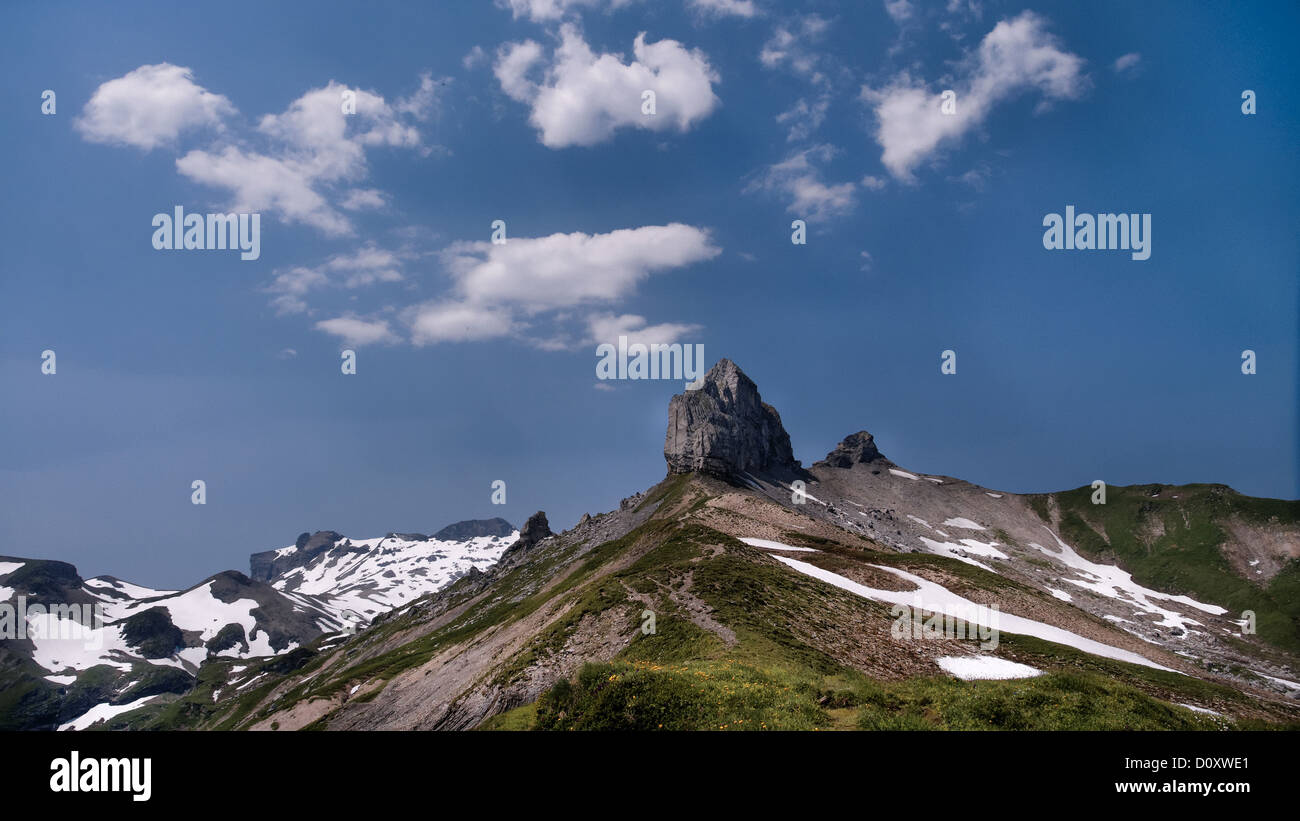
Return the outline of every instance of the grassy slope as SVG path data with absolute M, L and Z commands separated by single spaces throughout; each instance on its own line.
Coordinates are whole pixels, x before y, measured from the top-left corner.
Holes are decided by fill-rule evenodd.
M 1152 492 L 1162 486 L 1108 486 L 1105 505 L 1091 504 L 1091 487 L 1031 498 L 1034 508 L 1046 521 L 1049 498 L 1059 505 L 1061 536 L 1092 561 L 1118 563 L 1140 583 L 1150 587 L 1222 605 L 1235 614 L 1250 609 L 1256 613 L 1258 636 L 1284 650 L 1300 654 L 1300 561 L 1293 561 L 1262 588 L 1234 573 L 1220 549 L 1226 538 L 1221 523 L 1231 518 L 1262 524 L 1296 525 L 1300 520 L 1300 502 L 1246 497 L 1218 484 L 1178 486 L 1178 498 L 1152 498 Z M 1165 532 L 1156 539 L 1143 539 L 1157 521 Z
M 887 619 L 888 609 L 793 572 L 690 516 L 706 502 L 706 491 L 682 476 L 655 487 L 645 504 L 659 504 L 654 516 L 625 537 L 596 546 L 574 545 L 538 553 L 497 580 L 490 591 L 460 615 L 393 648 L 389 640 L 412 627 L 414 616 L 405 613 L 385 620 L 339 651 L 343 657 L 322 673 L 328 652 L 306 659 L 297 681 L 270 706 L 264 702 L 285 679 L 274 674 L 214 705 L 211 694 L 227 680 L 229 664 L 205 665 L 196 691 L 134 721 L 136 727 L 239 728 L 301 700 L 340 695 L 360 682 L 386 681 L 452 647 L 562 600 L 574 605 L 537 633 L 523 649 L 487 674 L 491 684 L 507 686 L 537 665 L 555 658 L 587 616 L 613 611 L 625 621 L 630 643 L 611 662 L 586 665 L 535 701 L 489 718 L 482 729 L 1086 729 L 1205 729 L 1252 726 L 1256 723 L 1195 713 L 1169 702 L 1193 702 L 1238 715 L 1264 715 L 1240 692 L 1193 678 L 1099 658 L 1036 639 L 1004 635 L 998 654 L 1049 672 L 1031 680 L 968 682 L 927 674 L 883 682 L 850 663 L 834 630 L 858 630 Z M 915 568 L 928 563 L 963 576 L 962 584 L 987 587 L 1013 583 L 941 557 L 877 552 L 847 536 L 836 560 L 865 560 Z M 735 632 L 734 644 L 697 624 L 668 591 L 682 591 L 687 573 L 691 579 L 690 594 L 706 604 L 715 620 Z M 444 612 L 473 598 L 463 581 L 436 597 Z M 658 628 L 652 636 L 639 631 L 644 596 L 652 600 Z M 882 635 L 868 647 L 885 665 L 896 651 Z M 612 563 L 639 554 L 631 565 L 610 573 Z M 542 592 L 542 585 L 567 573 L 553 588 Z M 818 648 L 809 636 L 830 635 Z M 328 728 L 328 717 L 313 726 Z

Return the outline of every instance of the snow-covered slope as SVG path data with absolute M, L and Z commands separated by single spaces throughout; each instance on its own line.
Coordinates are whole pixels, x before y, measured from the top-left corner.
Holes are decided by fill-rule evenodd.
M 411 537 L 420 534 L 391 534 L 382 538 L 359 540 L 341 539 L 314 556 L 308 564 L 292 568 L 274 577 L 271 583 L 276 590 L 310 596 L 341 617 L 353 612 L 367 621 L 377 615 L 440 589 L 474 568 L 484 570 L 496 562 L 508 547 L 518 539 L 519 532 L 513 529 L 509 535 L 485 535 L 462 540 Z M 292 558 L 298 547 L 291 546 L 275 551 L 280 558 Z
M 12 636 L 0 633 L 0 662 L 10 660 L 8 677 L 0 676 L 0 689 L 31 681 L 44 693 L 37 719 L 0 717 L 0 727 L 53 726 L 81 729 L 129 702 L 145 700 L 161 692 L 185 692 L 207 658 L 253 658 L 284 654 L 325 635 L 352 631 L 380 614 L 438 590 L 472 570 L 486 570 L 518 539 L 518 531 L 503 520 L 457 522 L 430 538 L 419 534 L 391 534 L 380 538 L 351 540 L 329 531 L 299 540 L 297 545 L 253 555 L 254 579 L 236 571 L 221 572 L 184 591 L 159 590 L 104 576 L 82 580 L 70 563 L 0 556 L 0 606 L 11 609 Z M 84 688 L 93 669 L 95 697 L 70 699 L 69 689 Z

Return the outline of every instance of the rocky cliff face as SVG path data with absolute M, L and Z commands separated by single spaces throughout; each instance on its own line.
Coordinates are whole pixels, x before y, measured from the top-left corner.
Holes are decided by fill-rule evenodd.
M 706 374 L 701 388 L 672 397 L 669 408 L 669 418 L 664 453 L 670 474 L 698 472 L 726 478 L 740 473 L 785 472 L 800 469 L 799 463 L 794 459 L 790 439 L 776 410 L 763 402 L 754 382 L 730 359 L 722 359 Z

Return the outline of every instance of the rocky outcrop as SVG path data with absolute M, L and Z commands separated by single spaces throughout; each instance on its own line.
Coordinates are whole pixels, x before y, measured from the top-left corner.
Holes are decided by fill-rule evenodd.
M 511 535 L 514 531 L 513 527 L 506 519 L 498 518 L 475 520 L 464 520 L 447 526 L 435 533 L 432 538 L 445 541 L 461 541 L 476 537 L 493 536 L 505 537 Z
M 318 531 L 312 534 L 302 533 L 295 542 L 296 550 L 283 554 L 278 550 L 260 552 L 250 555 L 250 576 L 257 581 L 268 582 L 298 567 L 306 566 L 319 554 L 329 549 L 345 537 L 335 531 Z
M 530 516 L 520 532 L 519 540 L 510 548 L 513 550 L 526 549 L 553 535 L 548 522 L 546 515 L 542 510 Z
M 814 463 L 814 467 L 851 468 L 854 464 L 881 461 L 886 461 L 875 445 L 873 436 L 866 431 L 860 431 L 848 436 L 831 451 L 824 460 Z
M 755 384 L 735 363 L 724 357 L 707 373 L 700 388 L 674 396 L 669 405 L 669 419 L 664 449 L 669 474 L 697 472 L 727 478 L 743 472 L 758 473 L 799 471 L 801 466 L 794 458 L 790 439 L 776 410 L 763 402 Z

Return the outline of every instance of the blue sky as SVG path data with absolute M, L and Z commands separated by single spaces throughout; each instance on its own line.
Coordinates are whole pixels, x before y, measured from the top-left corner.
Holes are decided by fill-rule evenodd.
M 1060 490 L 1092 482 L 1223 482 L 1254 496 L 1300 497 L 1297 451 L 1297 218 L 1296 6 L 1284 2 L 1215 8 L 1179 3 L 778 3 L 767 0 L 507 0 L 419 9 L 345 3 L 313 3 L 311 14 L 263 4 L 18 3 L 7 8 L 0 46 L 6 194 L 0 202 L 0 497 L 0 553 L 73 561 L 84 575 L 109 573 L 154 586 L 186 586 L 309 530 L 330 528 L 358 537 L 435 529 L 458 519 L 502 515 L 516 524 L 543 508 L 558 530 L 658 481 L 671 381 L 596 382 L 596 345 L 617 336 L 703 345 L 707 361 L 734 358 L 779 411 L 806 465 L 861 428 L 899 465 L 1018 492 Z M 180 205 L 188 211 L 261 213 L 261 255 L 153 249 L 151 219 Z M 1082 212 L 1151 213 L 1153 254 L 1044 250 L 1042 219 L 1070 205 Z M 358 351 L 358 373 L 340 374 L 342 349 Z M 807 245 L 790 243 L 792 219 L 808 222 Z M 935 113 L 944 89 L 956 91 L 956 113 Z M 941 351 L 957 351 L 957 374 L 940 374 Z M 207 505 L 190 504 L 192 480 L 207 482 Z M 507 222 L 507 245 L 488 242 L 495 219 Z M 507 481 L 507 505 L 489 503 L 495 479 Z M 1258 373 L 1241 374 L 1242 350 L 1257 352 Z M 357 114 L 341 114 L 341 91 L 357 93 Z M 654 116 L 639 111 L 644 88 L 657 92 Z M 57 374 L 40 373 L 44 349 L 56 351 Z M 1256 92 L 1257 114 L 1241 113 L 1242 90 Z M 42 90 L 56 91 L 56 113 L 41 114 Z

